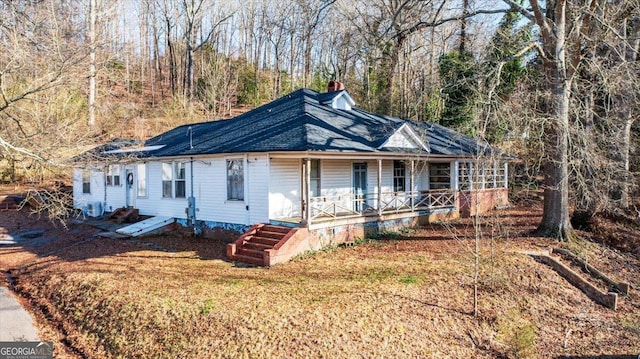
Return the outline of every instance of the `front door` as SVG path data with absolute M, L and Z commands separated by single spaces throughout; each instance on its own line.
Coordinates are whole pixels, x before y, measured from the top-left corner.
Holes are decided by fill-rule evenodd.
M 134 193 L 135 188 L 133 184 L 134 184 L 134 175 L 132 170 L 128 168 L 125 171 L 125 179 L 126 197 L 126 201 L 125 206 L 127 207 L 134 206 L 133 199 L 134 201 L 135 195 L 135 191 Z
M 367 163 L 353 163 L 353 182 L 354 204 L 354 210 L 360 212 L 366 209 L 367 180 Z

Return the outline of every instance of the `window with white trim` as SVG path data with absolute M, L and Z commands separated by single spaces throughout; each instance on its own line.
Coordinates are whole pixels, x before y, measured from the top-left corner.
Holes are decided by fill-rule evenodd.
M 404 161 L 394 160 L 393 163 L 393 184 L 394 192 L 404 192 L 406 189 L 406 165 Z
M 449 163 L 431 163 L 429 169 L 429 177 L 430 189 L 447 189 L 451 188 L 451 182 L 450 173 L 451 169 Z
M 507 179 L 506 178 L 507 172 L 505 169 L 505 163 L 503 162 L 498 162 L 497 165 L 496 172 L 496 176 L 497 188 L 506 188 Z
M 468 162 L 459 162 L 458 175 L 458 185 L 460 190 L 470 190 L 472 182 L 472 176 L 473 168 L 472 163 Z
M 169 163 L 162 163 L 162 198 L 182 198 L 186 197 L 186 175 L 185 164 L 180 162 L 173 162 Z
M 121 170 L 120 165 L 109 165 L 107 168 L 106 181 L 106 185 L 109 186 L 119 186 L 121 185 L 120 180 L 120 172 Z
M 177 161 L 174 165 L 174 172 L 175 176 L 174 185 L 174 194 L 175 198 L 186 198 L 186 173 L 185 164 Z
M 320 159 L 310 159 L 310 189 L 312 197 L 317 197 L 321 195 L 320 171 Z
M 137 197 L 147 197 L 147 187 L 146 164 L 137 164 L 136 168 L 137 172 Z
M 227 169 L 227 200 L 231 200 L 244 201 L 244 159 L 230 159 L 226 161 Z
M 162 163 L 162 198 L 172 198 L 172 190 L 173 176 L 172 163 Z
M 91 171 L 85 168 L 82 172 L 82 193 L 85 194 L 90 194 L 91 192 L 91 183 L 90 185 L 91 179 Z

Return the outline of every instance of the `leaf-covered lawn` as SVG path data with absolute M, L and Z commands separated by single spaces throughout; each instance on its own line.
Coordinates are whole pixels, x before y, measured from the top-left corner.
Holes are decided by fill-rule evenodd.
M 522 249 L 553 244 L 540 238 L 520 237 L 536 223 L 536 217 L 515 209 L 486 220 L 485 235 L 495 229 L 492 240 L 486 238 L 481 242 L 479 316 L 471 316 L 473 265 L 469 235 L 473 229 L 465 220 L 448 227 L 436 225 L 423 229 L 387 235 L 394 240 L 381 239 L 305 255 L 289 263 L 269 268 L 235 266 L 224 258 L 224 244 L 211 239 L 195 239 L 176 235 L 130 240 L 95 238 L 80 235 L 63 239 L 51 245 L 24 252 L 20 263 L 15 262 L 6 248 L 0 248 L 0 268 L 13 267 L 19 292 L 29 295 L 35 308 L 51 319 L 42 325 L 55 325 L 64 333 L 58 337 L 87 357 L 206 357 L 251 358 L 456 357 L 535 356 L 623 354 L 640 354 L 640 298 L 633 289 L 630 298 L 622 299 L 617 313 L 597 305 L 547 267 L 518 252 Z M 622 269 L 634 288 L 640 287 L 637 259 L 590 244 L 584 248 L 603 262 Z

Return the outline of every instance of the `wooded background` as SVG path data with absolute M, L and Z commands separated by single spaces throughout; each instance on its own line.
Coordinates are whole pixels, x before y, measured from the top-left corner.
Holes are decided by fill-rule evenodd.
M 78 0 L 0 1 L 0 180 L 39 182 L 70 174 L 66 160 L 91 146 L 117 138 L 145 139 L 180 124 L 231 117 L 302 87 L 324 91 L 329 80 L 342 81 L 360 108 L 378 113 L 441 123 L 505 149 L 522 161 L 515 167 L 523 185 L 544 189 L 545 212 L 541 232 L 563 238 L 570 237 L 570 208 L 574 219 L 587 218 L 597 213 L 633 213 L 639 166 L 638 147 L 640 16 L 640 0 L 492 0 L 286 0 L 146 0 L 132 1 Z

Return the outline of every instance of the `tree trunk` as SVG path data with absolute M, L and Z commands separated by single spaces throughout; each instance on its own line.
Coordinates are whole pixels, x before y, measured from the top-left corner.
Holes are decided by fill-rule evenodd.
M 632 135 L 632 127 L 634 122 L 633 109 L 632 104 L 621 101 L 619 108 L 622 115 L 623 125 L 621 151 L 621 157 L 623 168 L 623 178 L 620 190 L 620 194 L 621 208 L 625 209 L 629 208 L 630 202 L 630 195 L 632 176 L 630 172 L 630 155 L 632 147 L 631 139 Z M 638 54 L 640 43 L 640 17 L 634 17 L 633 19 L 625 20 L 623 31 L 625 49 L 624 54 L 623 62 L 631 64 L 638 62 Z M 618 98 L 625 95 L 619 94 Z
M 568 160 L 568 127 L 569 91 L 569 84 L 560 77 L 554 82 L 553 101 L 554 111 L 553 118 L 545 130 L 546 148 L 548 158 L 545 162 L 544 168 L 545 174 L 544 203 L 542 220 L 538 228 L 538 234 L 545 236 L 554 237 L 560 240 L 567 240 L 572 234 L 569 212 Z
M 177 73 L 175 55 L 173 45 L 171 38 L 171 34 L 172 26 L 169 19 L 166 19 L 166 36 L 167 46 L 169 53 L 169 68 L 170 86 L 172 94 L 174 95 L 176 94 L 177 80 Z
M 194 51 L 191 38 L 194 35 L 189 34 L 186 43 L 185 57 L 186 55 L 185 64 L 185 71 L 183 81 L 183 90 L 185 98 L 190 102 L 193 98 L 194 74 L 194 66 L 193 62 L 194 56 Z
M 376 112 L 387 115 L 395 115 L 393 103 L 393 94 L 395 86 L 395 72 L 399 59 L 399 53 L 403 46 L 405 38 L 402 36 L 398 36 L 395 41 L 391 41 L 384 45 L 382 60 L 381 65 L 381 70 L 378 75 L 378 85 L 376 89 L 378 92 L 379 100 Z
M 89 38 L 90 44 L 90 54 L 89 69 L 90 73 L 89 80 L 89 95 L 88 104 L 89 108 L 88 121 L 88 125 L 91 127 L 95 126 L 96 89 L 96 12 L 97 0 L 91 0 L 90 3 Z
M 626 114 L 624 121 L 623 133 L 621 146 L 623 169 L 623 179 L 621 184 L 620 203 L 621 208 L 625 209 L 629 208 L 630 200 L 630 182 L 633 178 L 630 174 L 630 163 L 631 141 L 632 126 L 634 121 L 630 109 Z
M 311 64 L 312 42 L 312 29 L 307 29 L 305 36 L 304 64 L 303 77 L 303 87 L 306 88 L 309 86 L 310 75 L 311 71 Z
M 543 45 L 547 59 L 545 63 L 552 96 L 552 108 L 551 118 L 545 129 L 545 148 L 547 156 L 544 165 L 545 179 L 543 217 L 537 231 L 540 235 L 556 238 L 561 241 L 568 240 L 573 234 L 569 216 L 568 155 L 569 112 L 571 89 L 571 77 L 568 73 L 565 42 L 566 14 L 566 0 L 557 0 L 553 13 L 556 22 L 547 21 L 540 25 L 546 27 L 547 31 L 543 31 Z

